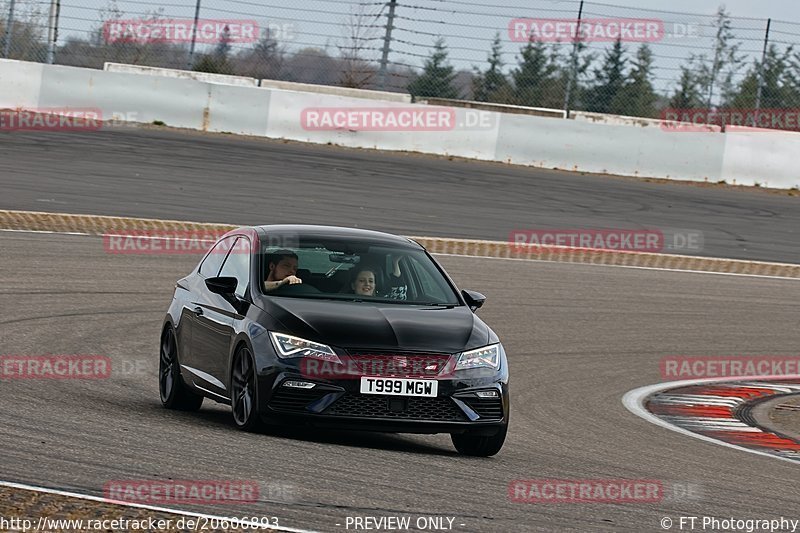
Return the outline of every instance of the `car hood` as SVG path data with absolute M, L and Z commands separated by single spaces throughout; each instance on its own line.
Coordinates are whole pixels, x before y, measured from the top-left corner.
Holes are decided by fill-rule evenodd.
M 432 307 L 397 304 L 373 304 L 361 302 L 341 302 L 293 298 L 269 298 L 266 303 L 267 311 L 289 329 L 287 333 L 343 348 L 400 350 L 453 353 L 486 345 L 490 337 L 490 328 L 466 306 L 446 307 Z

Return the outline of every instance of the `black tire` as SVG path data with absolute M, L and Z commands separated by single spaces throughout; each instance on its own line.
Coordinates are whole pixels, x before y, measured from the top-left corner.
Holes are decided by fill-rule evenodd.
M 487 457 L 492 456 L 498 453 L 502 447 L 506 438 L 508 427 L 506 423 L 495 435 L 489 436 L 478 435 L 469 433 L 457 434 L 451 434 L 451 439 L 457 451 L 463 455 L 482 457 Z
M 186 411 L 197 411 L 201 407 L 204 397 L 193 392 L 186 386 L 182 379 L 177 354 L 177 346 L 172 328 L 168 327 L 163 331 L 161 342 L 159 368 L 159 387 L 161 402 L 165 408 Z
M 234 358 L 231 375 L 231 401 L 232 413 L 236 426 L 243 430 L 253 432 L 260 430 L 263 426 L 258 407 L 257 381 L 254 361 L 250 351 L 247 347 L 243 346 L 238 349 Z

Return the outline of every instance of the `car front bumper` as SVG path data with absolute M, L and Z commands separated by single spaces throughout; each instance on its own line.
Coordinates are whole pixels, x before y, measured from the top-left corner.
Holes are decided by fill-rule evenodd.
M 259 379 L 259 401 L 262 418 L 269 423 L 292 423 L 339 429 L 411 433 L 461 433 L 468 431 L 491 436 L 508 423 L 509 409 L 508 385 L 505 372 L 492 372 L 490 376 L 470 377 L 468 372 L 438 380 L 438 393 L 436 397 L 394 396 L 360 393 L 360 379 L 316 380 L 306 378 L 289 369 L 269 375 L 261 375 Z M 302 389 L 284 386 L 287 381 L 301 381 L 314 384 L 314 388 Z M 494 391 L 494 397 L 478 397 L 478 392 Z

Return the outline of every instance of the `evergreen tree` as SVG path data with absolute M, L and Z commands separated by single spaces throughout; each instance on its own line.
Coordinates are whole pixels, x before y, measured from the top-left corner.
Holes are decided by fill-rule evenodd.
M 642 44 L 637 51 L 636 59 L 633 63 L 633 67 L 629 76 L 629 80 L 612 101 L 611 113 L 642 117 L 652 117 L 656 116 L 655 104 L 658 98 L 654 90 L 651 80 L 652 74 L 653 56 L 650 47 L 646 44 Z
M 626 84 L 626 75 L 625 71 L 627 62 L 625 57 L 626 51 L 619 37 L 612 47 L 606 51 L 604 62 L 600 69 L 595 69 L 595 82 L 588 94 L 587 108 L 590 112 L 609 113 L 616 111 L 611 107 L 615 100 Z
M 452 99 L 458 98 L 458 94 L 452 84 L 455 78 L 454 68 L 446 62 L 448 54 L 443 38 L 439 38 L 435 43 L 433 51 L 425 63 L 422 74 L 416 77 L 407 87 L 408 92 L 415 97 L 448 98 Z
M 482 72 L 475 68 L 476 72 L 473 82 L 473 91 L 475 100 L 485 102 L 496 102 L 502 99 L 502 95 L 508 91 L 509 83 L 502 71 L 501 44 L 500 33 L 498 32 L 493 40 L 488 58 L 488 68 Z
M 565 105 L 566 89 L 574 70 L 574 78 L 568 104 L 569 109 L 586 109 L 585 101 L 589 95 L 584 80 L 592 64 L 596 58 L 595 54 L 586 54 L 587 45 L 579 39 L 574 45 L 570 53 L 561 62 L 554 44 L 552 58 L 557 67 L 556 84 L 560 91 L 558 101 L 545 107 L 561 108 Z
M 698 84 L 696 76 L 693 71 L 691 61 L 688 66 L 681 66 L 681 75 L 678 87 L 669 101 L 669 107 L 673 109 L 694 109 L 699 108 L 703 105 L 703 101 Z
M 201 72 L 224 74 L 233 74 L 233 69 L 228 58 L 231 47 L 231 38 L 229 26 L 225 27 L 218 43 L 211 54 L 202 54 L 191 70 Z
M 796 108 L 800 107 L 800 52 L 794 52 L 791 46 L 787 52 L 787 56 L 792 57 L 788 62 L 786 76 L 786 89 L 787 106 L 791 108 Z
M 768 48 L 763 63 L 759 60 L 754 61 L 753 65 L 739 85 L 737 91 L 732 96 L 729 103 L 731 108 L 745 109 L 754 108 L 758 97 L 759 72 L 762 71 L 763 81 L 760 103 L 760 108 L 783 108 L 791 106 L 791 90 L 790 83 L 787 77 L 789 66 L 789 56 L 791 52 L 791 47 L 781 55 L 774 44 Z
M 272 59 L 279 55 L 279 45 L 276 39 L 271 38 L 268 32 L 264 32 L 264 34 L 254 46 L 254 52 L 257 56 L 266 60 Z
M 521 50 L 519 64 L 512 74 L 514 85 L 513 98 L 516 105 L 535 106 L 541 106 L 545 94 L 553 87 L 554 75 L 557 69 L 548 53 L 546 46 L 542 42 L 531 39 Z

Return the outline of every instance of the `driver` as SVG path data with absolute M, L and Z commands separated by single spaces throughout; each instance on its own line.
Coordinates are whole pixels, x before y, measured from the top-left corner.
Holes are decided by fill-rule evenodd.
M 287 284 L 302 284 L 302 280 L 296 276 L 298 268 L 298 256 L 290 250 L 279 250 L 271 254 L 268 264 L 268 273 L 267 278 L 264 282 L 264 288 L 267 293 Z

